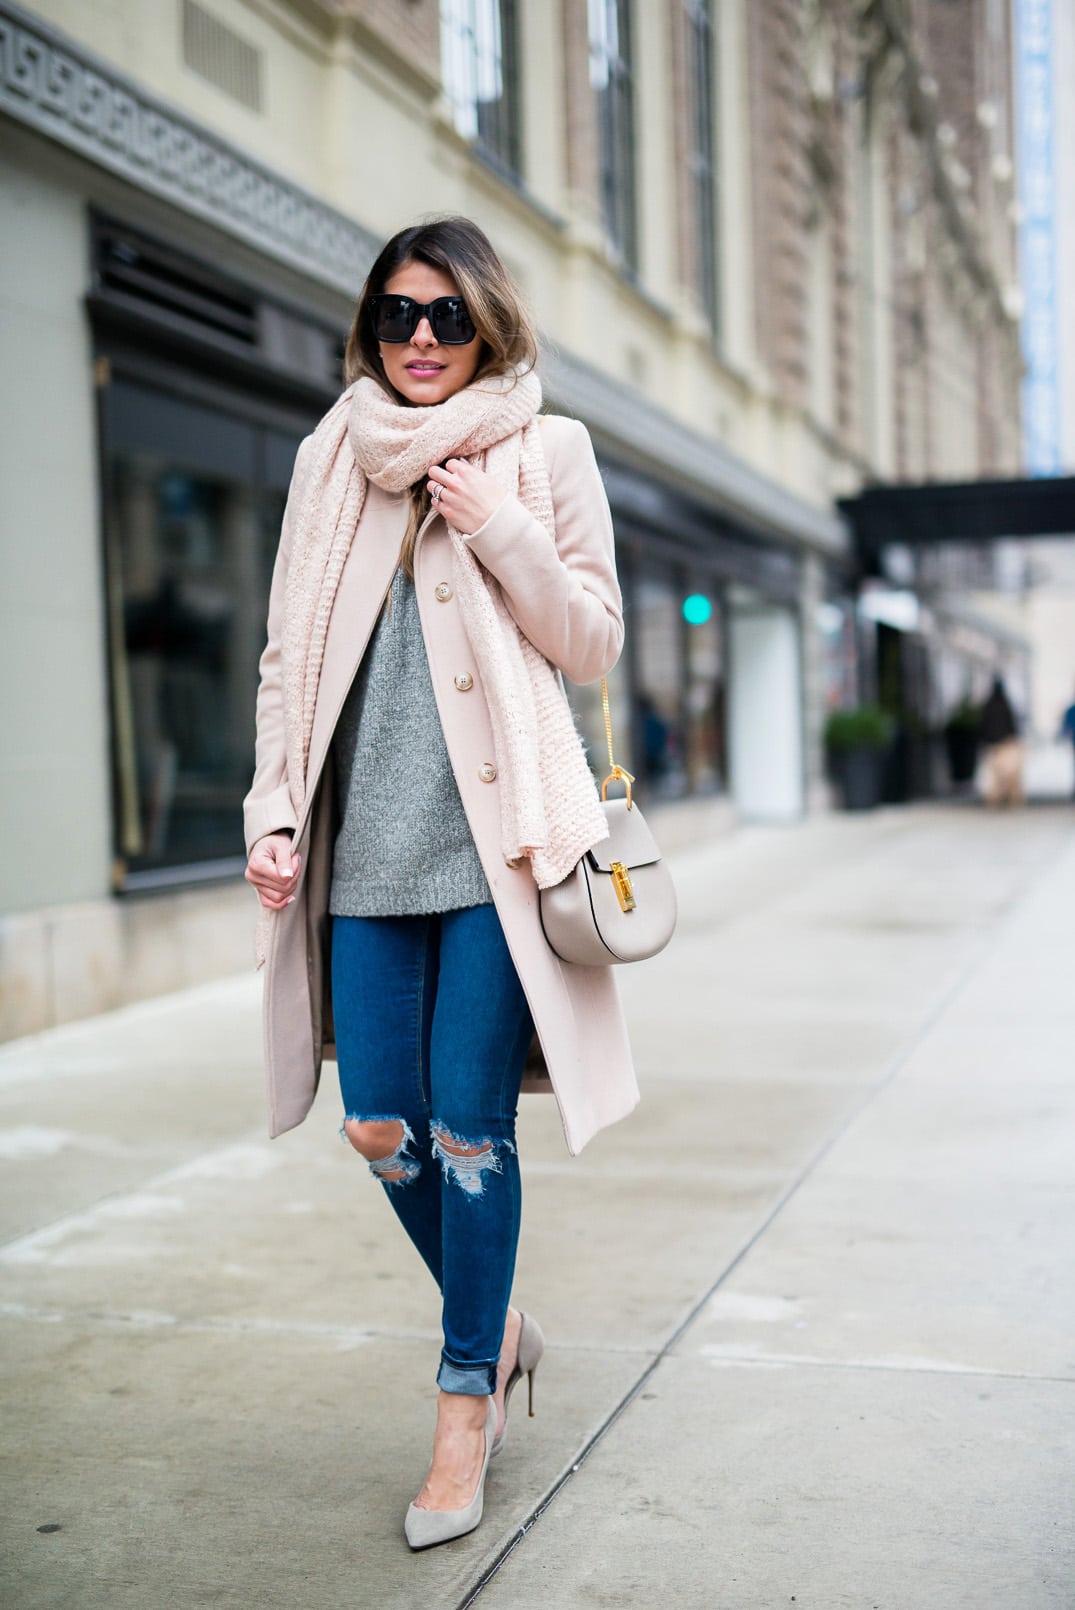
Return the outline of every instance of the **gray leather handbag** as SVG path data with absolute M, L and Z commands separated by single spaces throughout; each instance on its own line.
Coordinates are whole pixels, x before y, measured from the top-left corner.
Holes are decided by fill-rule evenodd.
M 540 917 L 547 941 L 560 959 L 583 965 L 607 965 L 642 961 L 666 947 L 675 929 L 677 905 L 671 876 L 641 810 L 632 798 L 633 776 L 615 763 L 607 685 L 602 678 L 602 695 L 611 770 L 602 783 L 602 807 L 609 825 L 609 835 L 580 859 L 572 873 L 559 884 L 539 892 Z M 625 798 L 607 799 L 608 787 L 614 780 L 625 784 Z

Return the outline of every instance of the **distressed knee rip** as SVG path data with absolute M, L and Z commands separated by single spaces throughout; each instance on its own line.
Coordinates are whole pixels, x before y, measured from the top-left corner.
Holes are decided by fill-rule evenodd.
M 372 1175 L 386 1184 L 407 1184 L 418 1176 L 421 1165 L 407 1153 L 414 1140 L 413 1133 L 406 1121 L 398 1117 L 365 1117 L 348 1113 L 340 1127 L 341 1138 L 350 1143 L 367 1161 Z
M 486 1173 L 502 1173 L 502 1166 L 494 1141 L 488 1137 L 473 1143 L 453 1134 L 443 1125 L 431 1124 L 432 1154 L 441 1161 L 445 1179 L 454 1181 L 467 1196 L 480 1199 L 484 1194 Z M 516 1150 L 511 1142 L 505 1140 L 501 1144 L 511 1151 Z

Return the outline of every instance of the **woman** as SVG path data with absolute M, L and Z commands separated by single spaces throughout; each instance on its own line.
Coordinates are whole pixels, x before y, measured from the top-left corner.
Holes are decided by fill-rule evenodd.
M 637 1089 L 611 971 L 561 963 L 542 938 L 536 892 L 559 881 L 607 830 L 558 676 L 594 681 L 617 661 L 623 632 L 609 511 L 587 433 L 577 422 L 539 418 L 536 341 L 513 284 L 484 234 L 471 221 L 453 217 L 401 231 L 375 261 L 359 299 L 345 359 L 348 388 L 298 451 L 274 575 L 258 699 L 256 773 L 245 807 L 249 879 L 260 895 L 259 960 L 266 960 L 265 1023 L 271 1133 L 297 1125 L 311 1107 L 323 1055 L 338 1059 L 346 1140 L 365 1158 L 443 1294 L 443 1342 L 432 1466 L 405 1522 L 409 1543 L 424 1548 L 479 1524 L 487 1462 L 503 1439 L 511 1388 L 527 1372 L 531 1391 L 543 1340 L 536 1324 L 509 1305 L 521 1208 L 514 1120 L 520 1086 L 554 1091 L 571 1152 L 636 1104 Z
M 979 725 L 980 738 L 984 749 L 985 771 L 984 791 L 986 803 L 992 806 L 1004 804 L 1015 805 L 1023 803 L 1023 746 L 1019 736 L 1019 724 L 1001 676 L 994 676 L 990 693 L 982 706 Z

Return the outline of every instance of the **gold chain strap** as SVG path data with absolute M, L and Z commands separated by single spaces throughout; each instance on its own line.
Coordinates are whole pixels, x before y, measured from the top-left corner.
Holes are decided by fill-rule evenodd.
M 602 676 L 601 683 L 602 702 L 610 770 L 602 784 L 601 795 L 603 802 L 607 797 L 608 783 L 619 781 L 624 783 L 626 791 L 626 803 L 629 811 L 632 807 L 632 786 L 636 778 L 615 762 L 611 716 L 607 682 L 606 678 Z
M 602 702 L 605 726 L 610 770 L 614 771 L 616 767 L 614 752 L 612 727 L 609 696 L 608 692 L 607 679 L 602 676 L 601 685 Z

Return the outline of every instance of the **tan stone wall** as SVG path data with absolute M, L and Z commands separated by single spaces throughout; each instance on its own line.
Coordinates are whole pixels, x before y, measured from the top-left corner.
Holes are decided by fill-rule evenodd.
M 754 270 L 758 293 L 755 329 L 758 350 L 785 405 L 802 403 L 806 387 L 806 223 L 810 178 L 807 163 L 809 120 L 805 67 L 806 49 L 803 6 L 796 0 L 760 0 L 749 7 L 748 68 L 754 189 Z
M 837 7 L 832 22 L 832 95 L 834 100 L 830 152 L 834 175 L 830 202 L 832 225 L 832 286 L 834 341 L 834 435 L 848 456 L 856 451 L 860 413 L 858 364 L 859 324 L 855 285 L 857 216 L 855 178 L 855 159 L 860 132 L 856 103 L 840 92 L 840 86 L 855 83 L 860 69 L 858 45 L 847 6 Z

